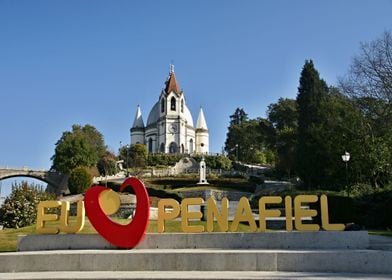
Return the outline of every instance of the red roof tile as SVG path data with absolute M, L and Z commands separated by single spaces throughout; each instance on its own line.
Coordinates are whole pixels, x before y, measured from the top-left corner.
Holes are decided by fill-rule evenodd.
M 179 86 L 179 85 L 176 80 L 175 73 L 173 72 L 171 72 L 167 81 L 166 80 L 166 85 L 165 92 L 168 94 L 173 91 L 174 92 L 178 95 L 180 95 L 182 91 L 181 90 Z

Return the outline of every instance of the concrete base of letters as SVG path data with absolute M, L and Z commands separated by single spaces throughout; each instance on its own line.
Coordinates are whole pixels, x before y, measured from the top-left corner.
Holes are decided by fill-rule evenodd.
M 368 275 L 375 274 L 379 275 L 383 274 L 392 275 L 392 251 L 384 250 L 374 250 L 366 232 L 270 232 L 262 233 L 164 234 L 147 234 L 145 239 L 135 250 L 116 250 L 98 235 L 33 235 L 20 238 L 18 248 L 22 252 L 0 253 L 0 277 L 10 273 L 67 271 L 72 272 L 86 272 L 113 271 L 117 273 L 124 271 L 145 271 L 149 273 L 155 271 L 161 271 L 163 275 L 167 271 L 192 271 L 193 273 L 209 271 L 222 272 L 265 272 L 338 273 L 359 273 Z M 377 246 L 382 246 L 385 240 L 381 241 Z
M 366 249 L 369 245 L 369 239 L 367 231 L 351 231 L 335 232 L 331 231 L 309 232 L 299 232 L 273 231 L 275 232 L 253 233 L 163 233 L 150 233 L 146 234 L 144 239 L 137 247 L 137 249 L 200 249 L 207 248 L 230 249 L 339 249 Z M 114 249 L 115 247 L 110 244 L 98 234 L 60 234 L 58 235 L 36 235 L 20 236 L 18 240 L 18 251 L 58 250 L 71 249 Z

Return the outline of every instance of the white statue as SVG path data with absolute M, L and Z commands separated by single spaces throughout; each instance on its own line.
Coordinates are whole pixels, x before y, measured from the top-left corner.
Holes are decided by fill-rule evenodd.
M 199 184 L 208 184 L 207 180 L 206 179 L 206 164 L 204 158 L 205 157 L 203 157 L 200 163 L 200 173 L 199 171 L 200 177 L 198 185 Z

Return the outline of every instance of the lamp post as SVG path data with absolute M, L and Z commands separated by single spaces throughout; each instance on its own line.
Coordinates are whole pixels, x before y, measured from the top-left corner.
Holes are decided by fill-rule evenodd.
M 239 161 L 238 154 L 238 146 L 240 145 L 236 144 L 235 146 L 236 150 L 236 160 Z
M 350 189 L 348 185 L 348 163 L 350 159 L 350 152 L 349 154 L 346 150 L 345 154 L 342 155 L 342 159 L 345 164 L 345 171 L 346 181 L 346 185 L 347 195 L 350 196 Z
M 127 169 L 126 176 L 129 177 L 129 151 L 130 145 L 128 144 L 124 147 L 126 147 L 126 159 Z

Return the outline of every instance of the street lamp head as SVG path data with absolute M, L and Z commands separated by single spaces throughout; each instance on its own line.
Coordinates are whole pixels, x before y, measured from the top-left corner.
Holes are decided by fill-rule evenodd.
M 342 154 L 342 159 L 344 162 L 348 162 L 350 159 L 350 153 L 348 153 L 347 150 L 343 156 Z

